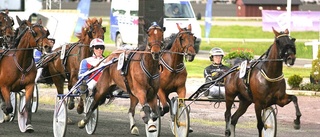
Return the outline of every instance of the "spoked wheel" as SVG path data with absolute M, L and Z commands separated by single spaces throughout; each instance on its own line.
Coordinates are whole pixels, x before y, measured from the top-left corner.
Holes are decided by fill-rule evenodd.
M 54 113 L 53 120 L 53 128 L 54 136 L 57 137 L 64 137 L 65 135 L 66 130 L 67 126 L 67 118 L 66 101 L 64 100 L 58 98 L 60 97 L 57 97 L 56 100 Z
M 36 113 L 38 108 L 38 104 L 39 98 L 38 99 L 39 95 L 38 88 L 37 84 L 35 84 L 33 93 L 32 106 L 32 113 Z
M 87 133 L 91 135 L 92 133 L 93 135 L 95 131 L 97 126 L 98 116 L 98 106 L 92 113 L 91 117 L 90 117 L 88 122 L 85 126 L 86 130 Z M 88 97 L 86 98 L 85 107 L 85 114 L 87 114 L 87 112 L 88 112 L 91 105 L 93 101 L 93 97 Z
M 161 117 L 159 116 L 155 122 L 154 120 L 155 124 L 155 127 L 156 125 L 157 131 L 155 132 L 150 132 L 148 131 L 149 127 L 148 124 L 145 124 L 145 129 L 147 137 L 159 137 L 160 136 L 161 126 Z M 160 108 L 158 106 L 158 112 L 160 112 Z
M 184 99 L 179 99 L 173 102 L 173 108 L 175 108 L 176 109 L 172 111 L 175 111 L 174 120 L 171 124 L 172 124 L 171 127 L 173 130 L 174 135 L 177 137 L 187 137 L 189 133 L 190 124 L 189 121 L 189 111 L 184 101 Z
M 1 101 L 3 100 L 1 98 L 0 100 L 0 123 L 3 123 L 4 121 L 4 113 L 2 109 L 1 108 L 2 103 L 5 103 Z
M 264 128 L 262 129 L 262 133 L 263 137 L 276 137 L 277 129 L 277 124 L 275 112 L 273 108 L 274 107 L 269 107 L 265 109 L 264 109 L 262 113 L 262 119 L 264 122 Z
M 14 120 L 17 110 L 17 93 L 15 92 L 10 92 L 10 98 L 13 109 L 13 111 L 14 112 L 10 113 L 10 118 L 11 116 L 10 121 L 10 122 Z
M 18 124 L 21 132 L 26 132 L 27 128 L 26 124 L 27 120 L 27 114 L 26 110 L 27 111 L 25 107 L 26 102 L 25 93 L 23 92 L 20 93 L 19 102 L 18 117 Z

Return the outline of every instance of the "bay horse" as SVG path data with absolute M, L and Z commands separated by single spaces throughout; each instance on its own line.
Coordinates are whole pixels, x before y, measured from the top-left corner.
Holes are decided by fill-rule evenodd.
M 92 19 L 88 18 L 86 21 L 86 26 L 82 27 L 82 33 L 77 35 L 79 39 L 78 42 L 65 45 L 65 51 L 63 51 L 62 47 L 58 48 L 54 50 L 52 56 L 48 62 L 48 66 L 49 72 L 55 85 L 57 89 L 58 94 L 63 94 L 64 84 L 66 78 L 68 81 L 68 89 L 70 90 L 72 87 L 78 80 L 79 65 L 81 61 L 85 58 L 92 56 L 92 51 L 90 51 L 89 46 L 90 42 L 95 38 L 99 38 L 104 39 L 105 27 L 102 27 L 102 18 L 98 19 L 93 17 Z M 83 101 L 81 98 L 76 111 L 80 114 L 83 113 Z M 74 108 L 74 97 L 70 97 L 70 101 L 68 105 L 69 110 Z M 62 60 L 61 57 L 62 52 L 66 52 Z
M 157 103 L 157 94 L 159 86 L 159 63 L 160 55 L 162 47 L 163 35 L 163 30 L 160 26 L 153 24 L 147 31 L 148 36 L 146 45 L 140 46 L 140 49 L 145 51 L 137 51 L 115 50 L 107 57 L 105 61 L 107 62 L 119 57 L 121 53 L 126 54 L 127 52 L 132 53 L 127 56 L 131 57 L 128 62 L 128 66 L 122 69 L 127 69 L 127 71 L 121 71 L 117 69 L 118 65 L 115 63 L 108 66 L 103 70 L 101 75 L 97 83 L 96 87 L 93 91 L 94 95 L 94 99 L 85 118 L 78 122 L 78 127 L 82 128 L 86 125 L 94 110 L 105 101 L 107 95 L 114 91 L 115 87 L 117 86 L 124 91 L 128 92 L 130 97 L 130 107 L 128 111 L 130 122 L 130 126 L 131 134 L 139 135 L 139 131 L 135 123 L 134 117 L 136 105 L 140 103 L 142 107 L 141 111 L 141 115 L 143 120 L 145 124 L 148 124 L 148 132 L 156 132 L 157 128 L 154 123 L 159 116 L 158 108 Z
M 36 24 L 32 24 L 27 21 L 28 27 L 22 30 L 16 38 L 17 44 L 15 49 L 8 49 L 1 51 L 0 70 L 0 77 L 1 99 L 5 101 L 5 107 L 2 105 L 2 109 L 5 114 L 5 121 L 8 121 L 10 118 L 9 113 L 13 112 L 13 108 L 10 99 L 10 92 L 19 92 L 23 89 L 25 89 L 25 105 L 21 111 L 22 115 L 26 117 L 26 123 L 20 127 L 20 132 L 34 132 L 33 128 L 31 124 L 31 110 L 32 100 L 35 82 L 35 77 L 37 72 L 35 64 L 33 57 L 33 53 L 34 47 L 42 51 L 44 46 L 49 44 L 47 37 L 49 35 L 49 31 L 44 27 L 42 26 L 42 22 L 40 19 Z
M 262 120 L 261 111 L 273 105 L 279 105 L 281 108 L 292 101 L 293 102 L 296 110 L 296 118 L 294 121 L 294 129 L 300 129 L 300 121 L 301 113 L 298 105 L 298 101 L 296 95 L 290 95 L 286 94 L 286 85 L 285 80 L 283 76 L 283 62 L 289 66 L 294 65 L 295 59 L 296 50 L 295 43 L 295 38 L 290 38 L 288 28 L 283 32 L 278 32 L 273 29 L 273 31 L 275 38 L 273 43 L 265 54 L 264 54 L 256 61 L 251 64 L 245 78 L 239 78 L 240 71 L 236 71 L 226 76 L 225 86 L 226 100 L 226 106 L 225 117 L 226 127 L 225 136 L 235 136 L 235 128 L 239 118 L 244 114 L 249 106 L 254 102 L 254 106 L 257 120 L 257 128 L 259 132 L 259 137 L 261 137 L 263 128 L 267 128 Z M 235 113 L 231 117 L 231 109 L 235 99 L 235 97 L 239 97 L 239 106 Z
M 196 54 L 194 47 L 195 37 L 192 32 L 191 24 L 189 24 L 187 28 L 181 28 L 177 22 L 177 27 L 179 31 L 178 33 L 174 35 L 160 58 L 160 62 L 163 69 L 162 69 L 160 77 L 160 85 L 158 93 L 159 98 L 161 103 L 163 107 L 161 112 L 161 116 L 168 112 L 170 107 L 167 104 L 171 102 L 168 97 L 170 93 L 175 92 L 178 94 L 179 98 L 185 98 L 186 94 L 186 86 L 187 72 L 184 63 L 184 56 L 186 61 L 192 62 Z

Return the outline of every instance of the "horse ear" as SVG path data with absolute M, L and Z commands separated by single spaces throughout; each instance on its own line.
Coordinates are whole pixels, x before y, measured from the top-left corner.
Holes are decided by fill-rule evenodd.
M 42 24 L 42 20 L 40 18 L 37 22 L 37 24 L 41 25 Z
M 280 34 L 272 27 L 273 33 L 277 36 Z
M 102 24 L 102 18 L 99 19 L 99 24 L 103 25 Z
M 289 34 L 289 30 L 287 28 L 284 32 L 285 34 Z
M 181 31 L 181 28 L 178 23 L 176 23 L 178 30 Z
M 16 18 L 19 25 L 19 27 L 22 23 L 21 19 L 16 15 Z
M 190 30 L 191 32 L 192 28 L 190 23 L 188 26 L 188 30 Z

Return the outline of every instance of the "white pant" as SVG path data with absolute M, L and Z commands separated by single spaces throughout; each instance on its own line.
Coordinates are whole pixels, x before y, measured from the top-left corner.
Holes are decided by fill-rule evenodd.
M 207 96 L 216 97 L 221 97 L 225 98 L 225 87 L 223 86 L 216 86 L 214 85 L 210 87 L 209 91 L 209 95 Z M 220 89 L 220 95 L 219 92 L 219 87 Z
M 36 84 L 41 75 L 43 70 L 43 68 L 39 68 L 38 67 L 37 72 L 35 80 L 35 82 Z
M 98 81 L 92 80 L 88 83 L 87 82 L 88 90 L 91 91 L 92 91 L 95 86 L 96 86 L 97 82 Z

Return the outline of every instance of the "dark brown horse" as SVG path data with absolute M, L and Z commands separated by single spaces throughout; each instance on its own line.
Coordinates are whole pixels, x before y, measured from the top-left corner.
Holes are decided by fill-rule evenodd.
M 270 47 L 268 51 L 255 62 L 250 65 L 250 69 L 248 70 L 247 77 L 243 78 L 239 78 L 239 71 L 234 72 L 230 74 L 226 77 L 225 85 L 226 95 L 226 106 L 225 117 L 226 127 L 225 136 L 235 136 L 235 128 L 239 118 L 244 114 L 249 106 L 254 103 L 255 110 L 257 121 L 257 126 L 259 133 L 259 137 L 261 137 L 263 128 L 268 128 L 265 124 L 262 119 L 262 110 L 267 108 L 274 104 L 278 105 L 282 107 L 289 103 L 293 101 L 296 111 L 296 119 L 294 120 L 295 128 L 298 129 L 300 128 L 300 119 L 301 115 L 298 104 L 296 96 L 286 94 L 286 85 L 285 80 L 283 76 L 283 62 L 288 65 L 293 65 L 295 61 L 296 48 L 295 45 L 295 39 L 289 36 L 289 31 L 279 32 L 273 29 L 275 36 L 274 43 Z M 231 117 L 231 109 L 234 102 L 235 97 L 239 97 L 239 106 L 235 113 Z
M 68 81 L 68 89 L 70 90 L 72 87 L 78 80 L 79 65 L 82 59 L 89 57 L 92 55 L 89 49 L 89 45 L 91 41 L 95 38 L 99 38 L 104 39 L 105 27 L 102 27 L 102 19 L 91 18 L 93 19 L 88 18 L 86 22 L 86 26 L 82 28 L 82 32 L 78 36 L 79 39 L 78 42 L 65 45 L 65 50 L 62 50 L 62 47 L 54 50 L 52 56 L 51 60 L 48 64 L 49 73 L 52 77 L 53 82 L 57 89 L 58 94 L 63 94 L 64 83 L 66 78 Z M 81 98 L 77 110 L 78 114 L 83 112 L 83 102 Z M 70 101 L 68 106 L 69 110 L 74 108 L 74 102 L 73 97 L 70 97 Z M 65 52 L 65 56 L 61 59 L 62 52 Z
M 186 59 L 186 61 L 193 61 L 195 55 L 196 55 L 194 47 L 195 38 L 192 32 L 191 24 L 188 25 L 188 28 L 180 28 L 179 24 L 176 25 L 179 31 L 172 39 L 173 41 L 168 44 L 167 50 L 163 52 L 160 61 L 162 68 L 160 79 L 160 87 L 158 93 L 159 98 L 163 107 L 163 111 L 161 113 L 162 117 L 165 113 L 169 112 L 169 108 L 168 103 L 170 103 L 168 96 L 170 93 L 175 92 L 178 94 L 179 98 L 185 98 L 186 94 L 186 86 L 187 72 L 184 63 L 184 56 Z
M 148 123 L 148 131 L 153 132 L 157 131 L 154 121 L 159 117 L 159 114 L 157 104 L 157 94 L 159 86 L 159 64 L 160 52 L 162 47 L 163 35 L 163 30 L 157 25 L 152 25 L 147 32 L 148 36 L 147 40 L 147 44 L 143 46 L 145 48 L 144 51 L 126 51 L 116 50 L 106 58 L 106 61 L 110 61 L 115 58 L 119 58 L 120 53 L 126 54 L 131 52 L 132 57 L 128 63 L 127 71 L 120 71 L 117 69 L 118 65 L 116 63 L 112 64 L 104 69 L 99 79 L 94 92 L 94 100 L 90 107 L 85 119 L 81 120 L 78 124 L 79 128 L 83 128 L 92 114 L 93 111 L 104 101 L 107 94 L 111 94 L 115 86 L 119 87 L 130 94 L 130 106 L 129 110 L 130 126 L 131 134 L 139 134 L 139 132 L 134 119 L 136 105 L 140 103 L 142 107 L 141 112 L 142 118 L 147 125 Z
M 25 89 L 25 104 L 21 112 L 22 117 L 25 117 L 26 121 L 19 126 L 22 133 L 23 132 L 34 132 L 33 128 L 31 124 L 31 102 L 33 95 L 35 81 L 36 72 L 37 72 L 33 57 L 33 52 L 34 48 L 38 48 L 41 52 L 44 46 L 49 44 L 47 37 L 49 35 L 49 31 L 42 26 L 41 20 L 34 24 L 29 23 L 31 22 L 26 22 L 28 27 L 22 30 L 19 34 L 16 39 L 17 43 L 16 49 L 9 49 L 2 52 L 0 64 L 0 79 L 1 95 L 1 99 L 5 101 L 5 105 L 2 109 L 6 116 L 5 119 L 6 121 L 10 119 L 8 115 L 13 111 L 12 105 L 10 99 L 10 91 L 19 92 L 23 89 Z

